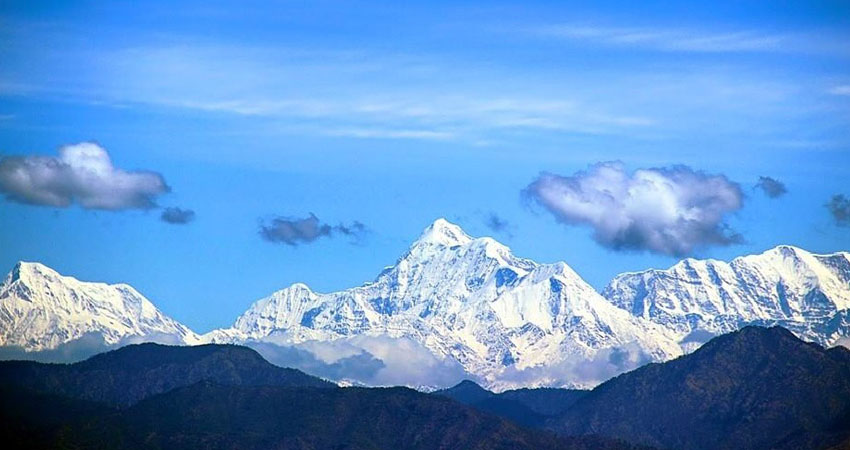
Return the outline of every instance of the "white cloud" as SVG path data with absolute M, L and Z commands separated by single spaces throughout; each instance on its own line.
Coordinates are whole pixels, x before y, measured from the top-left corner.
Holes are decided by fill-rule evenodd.
M 266 341 L 247 344 L 273 363 L 281 366 L 297 368 L 307 373 L 336 381 L 344 381 L 371 386 L 406 386 L 418 388 L 438 388 L 451 386 L 464 379 L 472 379 L 456 361 L 437 357 L 422 345 L 410 339 L 360 335 L 331 341 L 309 341 L 294 345 Z
M 656 28 L 588 26 L 565 24 L 541 27 L 533 31 L 534 34 L 551 37 L 597 43 L 610 46 L 636 47 L 664 51 L 699 52 L 746 52 L 787 50 L 786 44 L 790 39 L 786 36 L 769 34 L 745 30 L 714 33 L 707 33 L 693 30 Z
M 327 130 L 326 134 L 333 136 L 340 136 L 362 138 L 387 139 L 410 139 L 433 140 L 450 140 L 456 137 L 453 133 L 445 131 L 433 130 L 401 129 L 369 128 L 341 128 Z
M 139 208 L 143 209 L 156 207 L 156 197 L 170 190 L 160 174 L 148 171 L 125 171 L 114 167 L 106 150 L 95 143 L 84 142 L 79 144 L 65 146 L 60 149 L 58 157 L 46 156 L 11 156 L 0 159 L 0 191 L 10 200 L 31 204 L 58 207 L 67 207 L 76 201 L 82 208 L 112 210 Z
M 842 346 L 850 350 L 850 337 L 841 337 L 835 341 L 831 346 L 832 347 Z
M 829 90 L 829 93 L 834 94 L 832 95 L 850 96 L 850 85 L 838 85 L 840 86 L 836 86 Z
M 710 175 L 682 166 L 653 169 L 642 169 L 629 174 L 621 163 L 601 163 L 569 176 L 561 176 L 549 173 L 542 174 L 525 189 L 524 196 L 548 209 L 560 222 L 572 225 L 587 225 L 593 229 L 593 238 L 602 245 L 617 250 L 647 250 L 658 253 L 679 256 L 690 254 L 697 247 L 713 245 L 727 245 L 739 242 L 740 236 L 730 231 L 724 223 L 725 215 L 741 208 L 743 197 L 740 187 L 721 175 Z
M 601 349 L 592 356 L 584 358 L 579 357 L 567 358 L 556 364 L 519 369 L 514 366 L 507 367 L 499 376 L 499 383 L 509 387 L 516 386 L 571 386 L 587 388 L 594 387 L 607 380 L 622 373 L 633 370 L 652 361 L 651 357 L 643 352 L 637 344 L 627 344 L 620 347 Z

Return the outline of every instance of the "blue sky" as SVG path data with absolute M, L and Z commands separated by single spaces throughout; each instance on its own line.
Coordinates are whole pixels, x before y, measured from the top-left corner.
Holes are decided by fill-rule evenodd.
M 818 252 L 850 250 L 850 228 L 825 206 L 835 194 L 850 196 L 850 8 L 847 2 L 713 2 L 711 9 L 676 3 L 598 2 L 591 6 L 561 2 L 385 4 L 366 2 L 194 2 L 70 2 L 3 2 L 0 12 L 0 158 L 56 158 L 60 147 L 93 141 L 106 151 L 116 169 L 158 174 L 171 189 L 150 194 L 156 208 L 127 207 L 104 209 L 73 198 L 69 206 L 22 203 L 8 194 L 0 203 L 0 266 L 10 268 L 18 260 L 40 261 L 81 279 L 131 283 L 169 314 L 201 332 L 228 324 L 253 301 L 295 281 L 323 292 L 360 284 L 394 261 L 427 224 L 441 216 L 457 222 L 473 235 L 493 235 L 520 255 L 544 262 L 564 260 L 597 288 L 619 272 L 672 265 L 679 257 L 639 239 L 623 249 L 598 220 L 537 197 L 529 199 L 528 188 L 545 172 L 575 182 L 600 162 L 617 161 L 628 178 L 638 169 L 684 167 L 695 173 L 723 178 L 740 189 L 740 205 L 722 205 L 714 224 L 740 238 L 674 247 L 688 256 L 728 259 L 787 243 Z M 279 218 L 308 218 L 311 213 L 329 227 L 327 235 L 293 245 L 261 238 L 259 229 Z M 190 208 L 196 215 L 188 224 L 173 224 L 159 220 L 166 207 Z M 779 180 L 788 192 L 773 199 L 755 187 L 760 176 Z M 508 225 L 495 230 L 487 225 L 493 214 Z M 359 222 L 366 230 L 350 235 L 341 231 Z

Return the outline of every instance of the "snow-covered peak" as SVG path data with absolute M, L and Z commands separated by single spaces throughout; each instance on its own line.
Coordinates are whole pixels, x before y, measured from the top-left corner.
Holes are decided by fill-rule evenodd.
M 33 281 L 39 278 L 46 278 L 57 279 L 61 277 L 56 271 L 40 263 L 19 261 L 12 269 L 4 280 L 3 287 L 7 286 L 15 282 L 19 281 L 24 283 Z
M 313 292 L 309 286 L 301 282 L 297 282 L 290 285 L 290 286 L 284 289 L 301 294 L 313 294 Z
M 488 386 L 517 387 L 526 384 L 499 378 L 511 365 L 517 370 L 558 364 L 568 358 L 584 360 L 602 349 L 629 344 L 638 348 L 652 359 L 664 359 L 678 354 L 680 350 L 677 344 L 665 336 L 661 328 L 632 316 L 607 302 L 565 263 L 541 264 L 514 256 L 508 247 L 489 237 L 473 238 L 445 219 L 437 219 L 394 265 L 384 269 L 375 280 L 357 287 L 329 293 L 314 293 L 305 287 L 290 286 L 254 303 L 236 322 L 233 328 L 209 334 L 208 339 L 224 341 L 247 339 L 299 344 L 309 341 L 330 341 L 364 335 L 412 339 L 442 358 L 452 358 L 471 373 L 487 381 Z M 589 380 L 566 379 L 539 381 L 544 384 L 585 385 Z
M 443 218 L 439 218 L 426 228 L 421 235 L 413 245 L 414 247 L 420 245 L 440 245 L 449 247 L 466 244 L 473 239 L 468 235 L 457 225 L 450 222 Z
M 192 343 L 197 342 L 197 336 L 185 326 L 165 315 L 136 290 L 125 284 L 110 285 L 103 283 L 83 282 L 71 277 L 62 275 L 41 263 L 18 262 L 9 273 L 0 287 L 0 345 L 13 345 L 29 350 L 49 349 L 80 338 L 89 333 L 99 333 L 107 343 L 113 344 L 132 336 L 155 336 L 159 338 L 172 337 L 174 342 Z
M 731 331 L 749 323 L 780 324 L 797 332 L 801 337 L 827 344 L 850 331 L 848 327 L 840 329 L 841 320 L 833 318 L 850 307 L 850 254 L 841 252 L 821 256 L 790 245 L 781 245 L 759 254 L 738 257 L 730 261 L 685 259 L 665 270 L 656 269 L 622 274 L 614 278 L 602 293 L 611 302 L 635 315 L 652 320 L 683 335 L 698 331 L 707 331 L 715 334 Z

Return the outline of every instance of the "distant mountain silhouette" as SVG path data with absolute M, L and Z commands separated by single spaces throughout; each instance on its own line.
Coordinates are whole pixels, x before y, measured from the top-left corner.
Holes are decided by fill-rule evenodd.
M 805 343 L 783 328 L 746 327 L 741 330 L 715 338 L 693 353 L 665 363 L 648 365 L 605 382 L 580 399 L 565 413 L 547 420 L 547 427 L 565 434 L 596 434 L 664 448 L 683 449 L 764 449 L 771 448 L 804 449 L 825 448 L 850 444 L 850 351 L 840 346 L 827 350 L 815 344 Z
M 87 360 L 73 364 L 43 364 L 26 361 L 0 361 L 0 384 L 8 387 L 15 386 L 36 392 L 104 403 L 113 406 L 126 407 L 153 395 L 206 380 L 224 385 L 245 386 L 287 386 L 336 388 L 335 384 L 307 375 L 297 370 L 278 367 L 269 363 L 255 351 L 246 347 L 231 345 L 173 346 L 147 343 L 127 346 L 116 350 L 97 355 Z
M 76 364 L 60 365 L 25 362 L 0 362 L 0 433 L 4 438 L 4 448 L 21 449 L 66 448 L 123 449 L 152 448 L 208 449 L 448 449 L 626 449 L 634 447 L 618 441 L 599 437 L 562 437 L 547 431 L 531 430 L 447 399 L 402 388 L 340 388 L 294 370 L 275 367 L 248 348 L 225 345 L 179 347 L 145 344 L 109 352 Z
M 503 417 L 524 425 L 533 426 L 542 426 L 547 417 L 556 415 L 565 411 L 577 400 L 589 391 L 549 388 L 513 390 L 497 393 L 487 390 L 470 380 L 465 380 L 457 385 L 450 388 L 434 392 L 434 394 L 451 398 L 485 412 Z
M 839 348 L 828 349 L 801 341 L 785 329 L 749 327 L 714 339 L 695 352 L 666 363 L 652 364 L 615 378 L 588 392 L 556 389 L 525 389 L 494 394 L 469 381 L 431 395 L 404 388 L 341 388 L 297 371 L 273 366 L 249 348 L 226 345 L 174 347 L 151 344 L 126 347 L 75 364 L 62 365 L 15 361 L 0 363 L 0 435 L 4 436 L 4 448 L 119 448 L 332 449 L 341 448 L 408 449 L 478 448 L 483 449 L 618 449 L 641 445 L 672 449 L 843 449 L 850 445 L 850 350 Z

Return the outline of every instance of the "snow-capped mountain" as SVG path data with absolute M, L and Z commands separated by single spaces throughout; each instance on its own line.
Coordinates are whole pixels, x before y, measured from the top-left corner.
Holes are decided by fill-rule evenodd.
M 850 305 L 850 253 L 842 252 L 825 255 L 817 255 L 792 246 L 779 246 L 761 254 L 739 257 L 728 263 L 723 261 L 686 259 L 665 270 L 650 270 L 619 275 L 603 290 L 603 295 L 614 304 L 638 317 L 646 318 L 671 330 L 681 339 L 696 331 L 720 334 L 735 330 L 747 324 L 779 324 L 791 330 L 803 339 L 829 345 L 848 334 L 850 327 L 848 312 Z
M 529 384 L 562 384 L 571 382 L 544 378 L 516 384 L 502 377 L 504 372 L 590 361 L 603 349 L 630 349 L 651 360 L 665 360 L 680 354 L 681 349 L 665 329 L 616 307 L 607 301 L 564 263 L 540 264 L 514 256 L 507 247 L 490 238 L 472 239 L 457 226 L 441 219 L 433 223 L 397 262 L 380 273 L 375 280 L 362 286 L 332 293 L 316 293 L 303 284 L 295 284 L 257 302 L 237 320 L 232 329 L 213 332 L 208 336 L 215 341 L 264 340 L 273 339 L 277 342 L 296 343 L 313 340 L 327 341 L 361 334 L 411 338 L 420 343 L 437 355 L 455 359 L 470 373 L 479 376 L 493 389 Z M 572 384 L 582 385 L 584 380 L 572 380 Z
M 183 325 L 165 315 L 143 296 L 129 285 L 81 282 L 71 277 L 63 276 L 46 266 L 37 263 L 19 262 L 0 285 L 0 345 L 20 347 L 28 351 L 37 351 L 54 348 L 93 332 L 101 334 L 106 344 L 113 344 L 129 337 L 169 336 L 178 342 L 191 344 L 199 342 L 197 335 Z
M 542 264 L 514 256 L 507 247 L 490 238 L 472 238 L 457 226 L 440 218 L 428 227 L 399 260 L 365 285 L 331 293 L 316 293 L 304 284 L 294 284 L 254 303 L 230 328 L 215 330 L 201 337 L 160 311 L 129 285 L 79 282 L 38 263 L 19 263 L 0 285 L 0 346 L 17 346 L 29 351 L 52 349 L 93 332 L 102 335 L 107 344 L 152 340 L 191 344 L 210 342 L 252 343 L 261 342 L 297 346 L 325 363 L 334 364 L 334 355 L 354 352 L 364 342 L 401 352 L 402 367 L 417 356 L 407 352 L 421 352 L 476 376 L 486 387 L 497 390 L 529 386 L 589 386 L 648 361 L 664 361 L 693 349 L 711 335 L 729 332 L 750 324 L 781 324 L 807 340 L 830 345 L 850 335 L 850 253 L 819 255 L 783 245 L 759 255 L 743 256 L 730 262 L 685 259 L 669 269 L 620 274 L 599 294 L 564 263 Z M 360 347 L 385 363 L 387 355 Z

